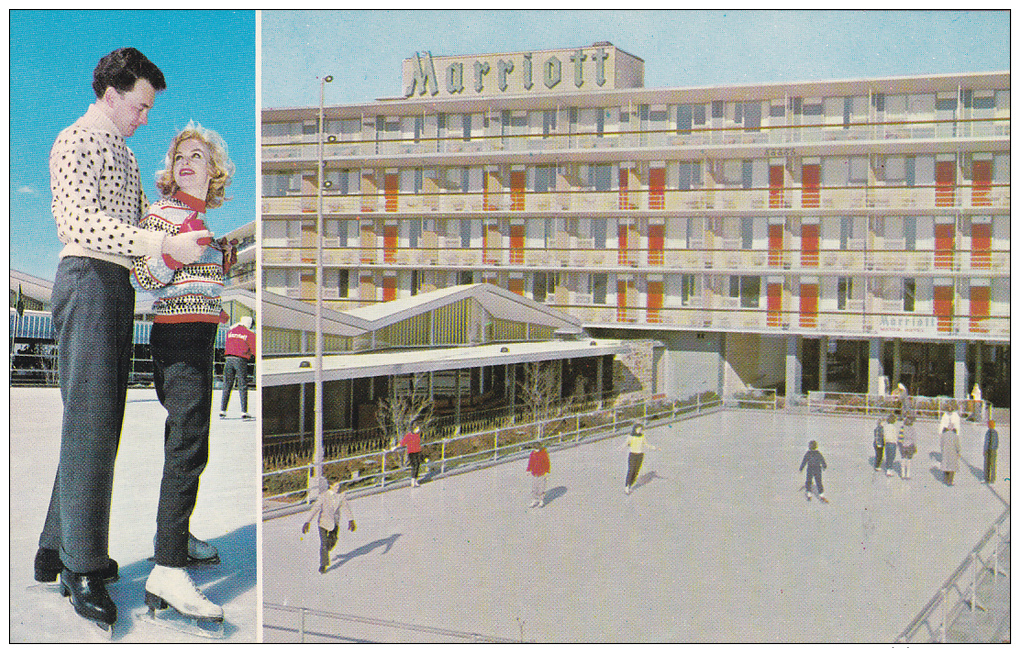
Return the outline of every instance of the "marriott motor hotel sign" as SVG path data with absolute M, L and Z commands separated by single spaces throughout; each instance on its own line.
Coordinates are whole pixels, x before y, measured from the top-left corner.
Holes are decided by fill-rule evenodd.
M 420 52 L 403 61 L 403 96 L 407 98 L 449 98 L 502 95 L 522 95 L 543 93 L 600 90 L 643 87 L 643 61 L 607 43 L 598 43 L 592 46 L 583 48 L 466 56 L 433 56 L 428 52 Z

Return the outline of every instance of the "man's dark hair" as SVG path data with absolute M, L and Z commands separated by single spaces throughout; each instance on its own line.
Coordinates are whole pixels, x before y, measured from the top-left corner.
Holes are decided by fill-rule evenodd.
M 138 78 L 145 78 L 157 92 L 166 89 L 166 84 L 162 71 L 137 49 L 128 47 L 117 49 L 101 59 L 94 70 L 92 86 L 97 97 L 101 99 L 107 88 L 112 87 L 120 93 L 130 92 L 133 88 Z

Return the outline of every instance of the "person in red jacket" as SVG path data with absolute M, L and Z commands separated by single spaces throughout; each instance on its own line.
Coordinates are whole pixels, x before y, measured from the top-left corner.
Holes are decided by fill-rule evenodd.
M 546 449 L 543 445 L 539 444 L 531 453 L 526 471 L 533 475 L 532 498 L 531 507 L 543 507 L 544 503 L 546 488 L 547 476 L 550 471 L 550 462 L 548 453 Z
M 253 323 L 251 316 L 240 317 L 237 324 L 230 328 L 227 333 L 225 345 L 225 362 L 222 388 L 220 418 L 225 418 L 232 388 L 236 378 L 242 409 L 242 420 L 250 420 L 254 418 L 247 413 L 247 393 L 248 385 L 247 378 L 249 362 L 255 358 L 256 334 L 252 331 Z
M 406 448 L 407 458 L 412 468 L 412 486 L 415 487 L 419 486 L 417 478 L 422 460 L 420 425 L 415 424 L 410 432 L 406 433 L 397 446 L 393 448 L 402 446 Z

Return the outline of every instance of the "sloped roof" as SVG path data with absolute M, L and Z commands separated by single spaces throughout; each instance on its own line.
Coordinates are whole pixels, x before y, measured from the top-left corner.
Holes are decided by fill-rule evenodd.
M 262 306 L 261 315 L 263 327 L 267 327 L 310 332 L 315 331 L 315 306 L 264 290 L 261 292 Z M 347 336 L 356 336 L 371 331 L 365 321 L 351 315 L 323 307 L 322 312 L 322 330 L 324 334 Z
M 372 330 L 377 330 L 401 321 L 471 297 L 493 318 L 550 327 L 572 333 L 581 333 L 582 325 L 579 319 L 505 289 L 486 283 L 479 283 L 445 288 L 413 296 L 351 310 L 345 313 L 361 320 Z

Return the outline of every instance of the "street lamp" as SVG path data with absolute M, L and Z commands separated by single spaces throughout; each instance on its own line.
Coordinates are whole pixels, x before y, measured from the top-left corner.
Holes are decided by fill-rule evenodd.
M 323 146 L 324 122 L 324 85 L 333 81 L 333 77 L 328 75 L 320 79 L 320 95 L 318 125 L 317 186 L 316 265 L 315 342 L 315 398 L 314 413 L 315 423 L 314 434 L 315 438 L 314 469 L 317 484 L 324 477 L 323 466 L 323 420 L 324 416 L 323 405 L 323 341 L 322 324 L 323 290 L 323 178 L 324 155 Z M 307 492 L 311 493 L 311 483 Z

